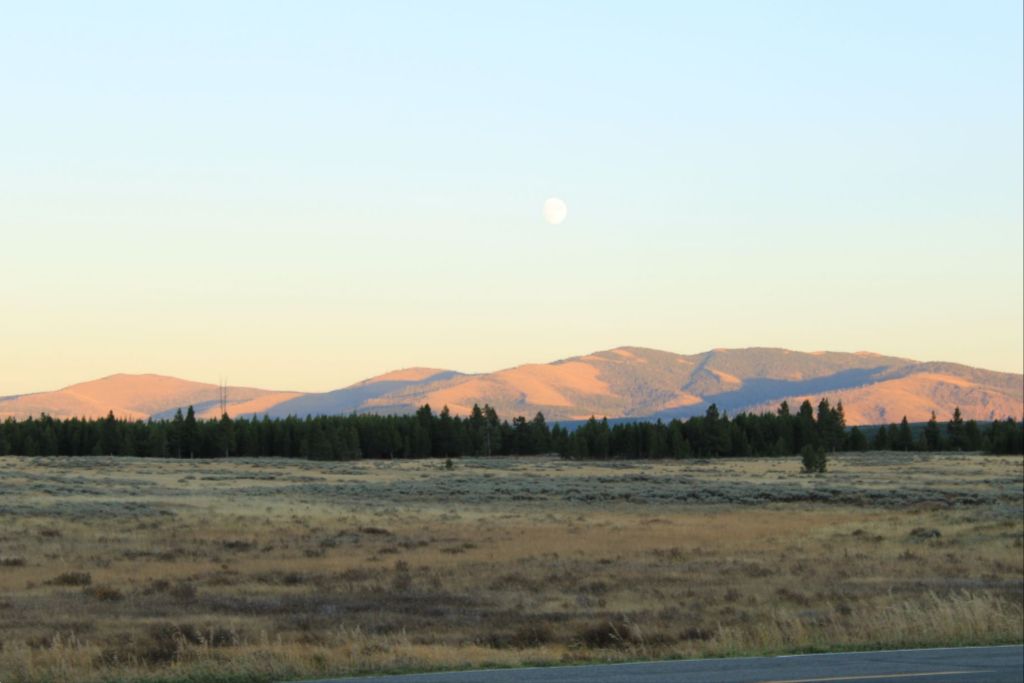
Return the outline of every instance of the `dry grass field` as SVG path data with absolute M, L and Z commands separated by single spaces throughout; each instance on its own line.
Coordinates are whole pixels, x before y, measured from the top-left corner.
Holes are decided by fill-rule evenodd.
M 798 458 L 586 463 L 547 458 L 465 459 L 449 470 L 439 461 L 369 461 L 330 463 L 280 460 L 180 461 L 115 458 L 0 458 L 0 679 L 3 683 L 119 681 L 270 681 L 364 672 L 856 648 L 1022 642 L 1024 460 L 1020 457 L 949 454 L 868 453 L 833 456 L 827 475 L 800 475 Z

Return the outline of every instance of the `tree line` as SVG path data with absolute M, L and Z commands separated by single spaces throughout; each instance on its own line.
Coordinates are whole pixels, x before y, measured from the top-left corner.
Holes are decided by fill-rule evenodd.
M 268 456 L 332 460 L 367 458 L 409 458 L 556 453 L 572 459 L 725 457 L 795 455 L 808 446 L 827 451 L 902 450 L 906 451 L 981 450 L 996 453 L 1024 453 L 1024 426 L 1011 419 L 993 422 L 983 429 L 975 420 L 963 420 L 958 407 L 946 425 L 940 425 L 935 414 L 923 428 L 913 428 L 904 417 L 900 424 L 882 425 L 871 436 L 869 428 L 847 427 L 841 402 L 833 406 L 823 398 L 815 408 L 805 400 L 794 413 L 785 401 L 775 412 L 759 414 L 741 413 L 731 418 L 712 404 L 703 415 L 685 420 L 615 423 L 593 418 L 571 430 L 557 423 L 549 425 L 542 413 L 503 421 L 491 406 L 474 406 L 468 417 L 453 416 L 446 407 L 436 414 L 427 404 L 411 415 L 359 414 L 309 417 L 197 419 L 192 406 L 168 420 L 129 420 L 116 418 L 112 412 L 102 419 L 37 417 L 19 421 L 9 418 L 0 424 L 0 455 L 125 455 L 183 458 L 251 457 Z

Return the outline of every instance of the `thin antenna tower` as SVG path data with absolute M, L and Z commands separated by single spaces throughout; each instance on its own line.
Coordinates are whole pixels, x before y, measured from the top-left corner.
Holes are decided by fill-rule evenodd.
M 228 402 L 228 387 L 226 377 L 221 377 L 219 383 L 219 400 L 221 416 L 221 426 L 224 427 L 224 420 L 228 418 L 227 410 Z M 226 458 L 230 456 L 229 438 L 225 438 L 224 447 L 224 457 Z
M 220 381 L 219 392 L 220 411 L 222 416 L 227 415 L 228 395 L 227 379 L 222 377 Z

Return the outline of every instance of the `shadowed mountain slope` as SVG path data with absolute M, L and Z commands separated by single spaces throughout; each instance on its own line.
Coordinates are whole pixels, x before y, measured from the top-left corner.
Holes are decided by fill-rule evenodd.
M 272 416 L 362 413 L 408 413 L 428 402 L 436 412 L 447 405 L 454 414 L 467 414 L 474 404 L 491 404 L 504 419 L 543 412 L 548 419 L 569 420 L 606 416 L 612 418 L 683 418 L 704 413 L 711 403 L 728 412 L 773 410 L 785 399 L 794 411 L 803 399 L 842 401 L 850 425 L 897 421 L 905 415 L 912 421 L 928 420 L 933 410 L 943 420 L 959 405 L 966 419 L 1020 418 L 1024 412 L 1024 376 L 990 371 L 952 363 L 922 362 L 870 353 L 805 353 L 773 348 L 718 349 L 690 356 L 636 347 L 623 347 L 543 364 L 530 364 L 478 375 L 431 368 L 410 368 L 375 377 L 336 391 L 306 394 L 231 387 L 229 413 L 234 416 L 267 414 Z M 200 416 L 215 417 L 219 411 L 217 386 L 152 375 L 117 375 L 52 392 L 0 398 L 0 415 L 22 418 L 43 412 L 60 417 L 105 415 L 108 410 L 129 418 L 168 417 L 178 408 L 193 404 Z
M 451 379 L 462 375 L 454 371 L 425 368 L 412 368 L 393 372 L 366 380 L 345 388 L 329 392 L 304 394 L 277 404 L 265 410 L 254 410 L 253 413 L 265 413 L 272 417 L 346 414 L 363 410 L 365 406 L 381 397 L 410 388 Z

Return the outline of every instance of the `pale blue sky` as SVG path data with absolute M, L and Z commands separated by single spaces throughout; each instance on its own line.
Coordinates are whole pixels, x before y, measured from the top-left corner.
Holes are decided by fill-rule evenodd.
M 781 346 L 802 350 L 865 350 L 1021 372 L 1024 352 L 1022 9 L 1020 2 L 425 2 L 5 3 L 0 24 L 0 223 L 5 330 L 0 340 L 0 394 L 46 389 L 115 372 L 157 372 L 201 380 L 307 390 L 331 389 L 397 366 L 428 365 L 476 372 L 629 344 L 689 353 L 722 346 Z M 566 199 L 570 217 L 560 226 L 546 225 L 539 211 L 549 195 Z

